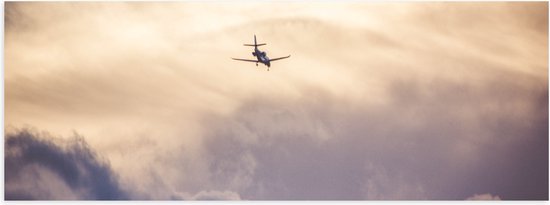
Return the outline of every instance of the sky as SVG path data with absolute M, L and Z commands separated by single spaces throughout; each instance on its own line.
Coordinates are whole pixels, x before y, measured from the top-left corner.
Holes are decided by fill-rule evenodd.
M 429 2 L 415 3 L 349 2 L 249 2 L 230 2 L 129 2 L 125 3 L 89 2 L 6 2 L 4 13 L 4 144 L 4 199 L 149 200 L 477 200 L 548 200 L 548 2 Z M 254 59 L 251 48 L 241 45 L 252 42 L 255 34 L 270 58 L 292 55 L 288 59 L 272 62 L 269 72 L 264 65 L 230 60 L 234 57 Z

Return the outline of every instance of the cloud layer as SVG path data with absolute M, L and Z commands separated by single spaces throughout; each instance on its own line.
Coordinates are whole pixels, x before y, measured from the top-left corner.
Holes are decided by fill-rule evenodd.
M 548 199 L 548 6 L 546 2 L 528 3 L 279 3 L 221 4 L 199 3 L 42 3 L 10 2 L 6 4 L 5 65 L 6 175 L 6 199 L 175 199 L 179 200 L 238 199 L 430 199 L 457 200 L 482 198 L 501 199 Z M 271 71 L 243 62 L 230 61 L 230 57 L 250 57 L 250 48 L 240 46 L 251 41 L 255 33 L 271 58 L 291 54 L 291 58 L 273 63 Z M 45 130 L 55 136 L 28 131 L 27 127 Z M 81 134 L 74 139 L 74 130 Z
M 264 96 L 243 105 L 233 116 L 206 119 L 212 131 L 206 141 L 210 170 L 219 188 L 238 189 L 244 198 L 292 199 L 464 199 L 471 195 L 473 190 L 489 190 L 498 193 L 507 193 L 508 199 L 526 199 L 539 196 L 544 198 L 547 184 L 543 179 L 547 169 L 543 167 L 547 160 L 545 153 L 547 141 L 547 117 L 543 115 L 529 114 L 530 123 L 524 124 L 509 116 L 508 112 L 517 115 L 547 111 L 547 91 L 543 88 L 535 94 L 529 94 L 530 88 L 517 88 L 513 80 L 499 79 L 505 82 L 497 88 L 473 88 L 469 85 L 451 83 L 444 81 L 427 85 L 421 82 L 404 81 L 396 85 L 392 102 L 383 106 L 364 107 L 356 106 L 325 92 L 310 90 L 296 101 L 280 102 L 274 97 Z M 491 93 L 506 90 L 517 89 L 512 98 L 495 96 Z M 514 181 L 514 186 L 495 186 L 503 181 Z M 480 105 L 501 107 L 493 111 Z M 514 104 L 527 104 L 521 108 L 512 108 Z M 500 111 L 505 107 L 511 107 L 505 114 Z M 452 98 L 451 93 L 460 93 L 459 97 Z M 474 103 L 470 100 L 473 95 L 478 96 Z M 540 97 L 531 100 L 531 95 Z

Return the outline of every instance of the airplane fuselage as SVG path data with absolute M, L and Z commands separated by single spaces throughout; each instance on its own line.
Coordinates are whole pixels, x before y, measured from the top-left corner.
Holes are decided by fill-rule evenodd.
M 262 63 L 268 67 L 270 67 L 270 60 L 266 53 L 261 51 L 256 47 L 253 53 L 251 54 L 257 58 L 258 62 Z

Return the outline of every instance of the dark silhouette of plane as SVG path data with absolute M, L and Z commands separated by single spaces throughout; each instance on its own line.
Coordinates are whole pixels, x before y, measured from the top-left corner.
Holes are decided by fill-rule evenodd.
M 254 35 L 254 44 L 244 44 L 244 46 L 254 46 L 254 52 L 251 54 L 257 58 L 257 60 L 242 59 L 236 58 L 231 58 L 234 60 L 244 61 L 251 62 L 255 62 L 257 67 L 259 62 L 267 66 L 268 67 L 268 71 L 271 64 L 271 61 L 281 60 L 282 59 L 288 58 L 291 56 L 290 55 L 283 57 L 276 58 L 272 59 L 269 59 L 266 53 L 266 52 L 261 51 L 258 49 L 258 45 L 259 46 L 267 45 L 265 43 L 257 44 L 256 37 L 256 35 Z

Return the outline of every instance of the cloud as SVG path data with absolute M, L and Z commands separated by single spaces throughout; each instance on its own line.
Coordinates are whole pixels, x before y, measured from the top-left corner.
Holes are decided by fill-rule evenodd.
M 238 193 L 227 191 L 202 191 L 198 193 L 191 198 L 193 200 L 240 200 L 240 197 Z
M 389 88 L 388 104 L 367 106 L 355 105 L 348 99 L 324 90 L 304 89 L 302 97 L 290 100 L 272 96 L 262 95 L 252 98 L 231 115 L 213 115 L 204 119 L 210 131 L 205 133 L 204 149 L 212 181 L 217 183 L 212 188 L 234 190 L 246 199 L 308 199 L 312 200 L 333 199 L 390 199 L 394 200 L 419 199 L 451 199 L 460 200 L 472 195 L 472 191 L 484 189 L 499 193 L 506 193 L 510 199 L 546 199 L 547 184 L 544 180 L 546 173 L 547 116 L 537 114 L 547 111 L 547 90 L 542 83 L 529 83 L 529 77 L 517 74 L 494 77 L 487 77 L 482 84 L 435 79 L 429 83 L 413 78 L 397 80 Z M 242 186 L 229 186 L 234 179 L 246 179 L 234 184 Z
M 38 133 L 29 129 L 22 129 L 6 134 L 6 141 L 5 164 L 6 170 L 5 199 L 10 200 L 125 200 L 132 199 L 149 200 L 153 199 L 204 200 L 241 200 L 239 194 L 231 191 L 204 190 L 192 195 L 185 192 L 171 191 L 164 197 L 140 193 L 138 189 L 121 183 L 119 177 L 112 169 L 107 161 L 98 155 L 86 142 L 82 136 L 76 135 L 67 139 L 51 137 L 48 133 Z M 145 190 L 153 193 L 153 190 Z
M 502 199 L 498 196 L 494 196 L 491 194 L 488 193 L 484 194 L 476 194 L 473 196 L 467 198 L 467 200 L 500 200 Z
M 51 199 L 58 200 L 77 199 L 110 200 L 128 199 L 127 194 L 121 187 L 117 180 L 118 178 L 107 163 L 97 156 L 82 137 L 76 136 L 69 140 L 65 140 L 51 137 L 47 134 L 38 134 L 25 129 L 17 132 L 6 134 L 5 171 L 5 199 L 10 200 L 32 200 L 37 199 L 42 200 Z
M 86 161 L 117 173 L 120 177 L 110 177 L 134 199 L 200 199 L 205 198 L 282 199 L 464 199 L 477 193 L 492 193 L 506 199 L 547 199 L 548 185 L 548 92 L 547 3 L 422 3 L 418 4 L 312 3 L 269 4 L 270 11 L 258 9 L 266 4 L 110 3 L 43 3 L 9 2 L 6 6 L 5 120 L 7 126 L 22 127 L 28 124 L 63 137 L 75 130 L 83 134 L 93 150 L 110 161 L 109 166 L 97 156 L 75 161 L 77 140 L 32 135 L 32 139 L 58 157 L 54 160 L 28 163 L 24 165 L 11 161 L 17 171 L 6 185 L 12 198 L 93 198 L 79 179 Z M 263 41 L 270 56 L 292 54 L 292 58 L 277 63 L 270 72 L 228 58 L 249 56 L 250 48 L 239 45 L 250 42 L 253 33 Z
M 362 189 L 364 192 L 366 199 L 373 200 L 400 200 L 404 199 L 411 200 L 427 200 L 424 188 L 422 187 L 422 183 L 408 180 L 400 173 L 393 172 L 382 167 L 377 167 L 372 164 L 367 164 L 365 168 L 365 180 Z

